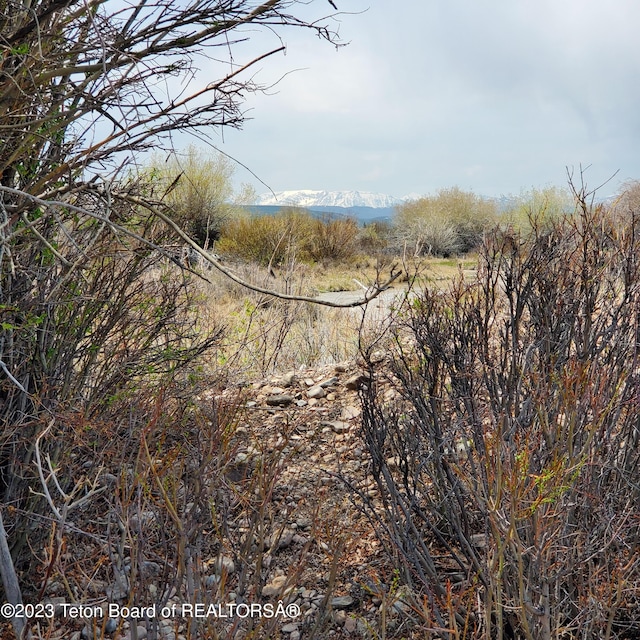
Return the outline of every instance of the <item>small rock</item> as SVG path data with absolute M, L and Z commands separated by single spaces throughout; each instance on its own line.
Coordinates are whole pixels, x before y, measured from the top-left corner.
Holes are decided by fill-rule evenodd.
M 395 399 L 397 395 L 397 392 L 392 387 L 384 392 L 383 399 L 385 402 L 389 402 Z
M 149 575 L 157 576 L 161 574 L 162 568 L 159 563 L 152 561 L 143 561 L 140 565 L 140 570 L 148 576 Z
M 487 540 L 485 534 L 474 534 L 469 537 L 470 544 L 477 548 L 484 549 L 487 545 Z
M 415 596 L 410 588 L 403 585 L 398 590 L 396 594 L 396 599 L 392 606 L 393 610 L 400 614 L 408 614 L 413 610 L 412 604 L 415 600 Z
M 248 408 L 253 408 L 257 406 L 257 402 L 255 401 L 248 401 L 245 406 Z
M 64 593 L 65 589 L 64 585 L 60 582 L 56 581 L 52 581 L 47 585 L 46 589 L 46 593 L 53 595 Z
M 303 407 L 308 405 L 307 401 L 300 399 L 301 400 L 298 400 L 294 403 L 299 407 Z
M 346 632 L 350 634 L 356 631 L 357 627 L 357 620 L 351 616 L 348 616 L 345 621 L 344 628 Z
M 110 634 L 114 632 L 117 629 L 118 623 L 114 618 L 109 618 L 106 623 L 105 626 L 105 632 Z
M 380 350 L 375 350 L 377 351 L 372 352 L 370 356 L 370 359 L 371 363 L 379 363 L 383 361 L 384 361 L 386 356 L 384 352 Z
M 316 399 L 324 397 L 326 393 L 325 389 L 320 385 L 316 385 L 308 389 L 307 396 L 312 399 Z
M 137 636 L 132 632 L 134 631 L 130 629 L 129 636 L 127 636 L 133 640 L 137 637 L 137 640 L 145 640 L 147 637 L 147 630 L 145 626 L 140 626 L 136 627 Z
M 315 381 L 311 378 L 306 378 L 305 377 L 304 382 L 307 387 L 312 387 L 315 385 Z
M 361 410 L 359 407 L 351 406 L 346 406 L 342 408 L 341 418 L 344 420 L 348 420 L 356 418 L 361 415 Z
M 319 384 L 320 387 L 325 388 L 335 385 L 338 381 L 338 377 L 334 376 L 321 382 Z
M 262 594 L 264 597 L 268 597 L 277 595 L 281 594 L 287 582 L 287 576 L 276 576 L 271 582 L 265 585 L 262 589 Z M 293 587 L 289 587 L 286 591 L 290 591 Z
M 125 599 L 129 594 L 129 585 L 126 576 L 120 574 L 116 579 L 106 590 L 106 594 L 108 598 L 115 601 Z
M 466 579 L 466 574 L 459 572 L 454 572 L 450 573 L 447 573 L 447 577 L 452 583 L 457 584 L 458 584 L 465 581 Z
M 342 434 L 348 432 L 350 427 L 349 423 L 341 421 L 334 421 L 328 424 L 334 433 L 338 434 Z
M 138 530 L 142 527 L 144 527 L 154 522 L 155 518 L 155 515 L 153 511 L 147 510 L 139 514 L 137 513 L 132 514 L 128 521 L 130 525 L 134 530 Z
M 350 596 L 340 596 L 334 597 L 331 601 L 331 607 L 334 609 L 345 609 L 350 607 L 354 604 L 354 599 Z
M 290 404 L 294 401 L 294 397 L 290 395 L 286 394 L 279 394 L 277 395 L 273 395 L 266 398 L 266 404 L 270 406 L 286 406 Z
M 107 472 L 103 472 L 98 478 L 99 484 L 104 485 L 114 485 L 117 481 L 117 477 L 113 474 Z
M 279 538 L 276 534 L 266 542 L 270 543 L 269 544 L 269 548 L 272 548 L 275 552 L 275 550 L 282 549 L 288 547 L 291 543 L 295 534 L 295 531 L 291 529 L 285 528 L 281 533 L 280 531 Z
M 219 580 L 219 576 L 215 575 L 208 575 L 205 579 L 205 586 L 208 588 L 213 588 L 217 586 Z
M 394 456 L 387 458 L 385 462 L 390 469 L 398 469 L 400 466 L 401 460 L 399 456 Z
M 345 624 L 346 620 L 346 613 L 343 611 L 339 610 L 334 612 L 333 618 L 336 623 L 341 626 Z
M 222 573 L 226 573 L 228 575 L 232 575 L 235 571 L 235 564 L 232 558 L 227 556 L 221 555 L 216 558 L 214 562 L 214 570 L 217 575 L 222 575 Z
M 370 378 L 368 373 L 361 372 L 353 375 L 348 379 L 345 383 L 346 388 L 350 390 L 357 390 L 369 382 Z
M 295 372 L 287 372 L 282 378 L 282 383 L 284 387 L 289 387 L 293 385 L 296 381 L 297 379 Z
M 289 623 L 284 625 L 283 625 L 282 629 L 281 629 L 283 633 L 290 634 L 298 630 L 298 624 L 296 623 Z

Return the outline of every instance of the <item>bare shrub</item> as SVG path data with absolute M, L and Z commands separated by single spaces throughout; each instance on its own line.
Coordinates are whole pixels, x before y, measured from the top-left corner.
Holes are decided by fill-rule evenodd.
M 214 324 L 202 332 L 193 298 L 181 278 L 155 278 L 162 244 L 190 240 L 166 215 L 167 205 L 155 199 L 150 185 L 131 184 L 122 178 L 138 159 L 138 152 L 171 147 L 172 135 L 181 130 L 207 136 L 222 126 L 240 127 L 245 117 L 241 104 L 248 93 L 262 90 L 250 68 L 285 49 L 279 32 L 286 27 L 306 28 L 334 43 L 338 38 L 326 21 L 298 17 L 296 3 L 199 1 L 146 3 L 7 2 L 0 9 L 0 324 L 0 491 L 3 513 L 0 522 L 0 575 L 10 604 L 43 596 L 52 572 L 62 573 L 67 602 L 88 594 L 76 582 L 88 565 L 79 562 L 64 572 L 74 554 L 64 550 L 68 541 L 93 540 L 96 563 L 91 572 L 114 572 L 114 583 L 127 574 L 120 559 L 129 551 L 130 568 L 135 568 L 137 541 L 121 520 L 102 521 L 105 511 L 97 506 L 114 487 L 140 489 L 134 498 L 155 503 L 158 522 L 179 533 L 164 540 L 177 541 L 179 570 L 189 579 L 188 559 L 182 551 L 200 534 L 176 517 L 178 479 L 160 475 L 158 462 L 169 426 L 181 423 L 180 394 L 190 396 L 202 356 L 218 343 L 221 330 Z M 148 444 L 158 422 L 148 409 L 162 389 L 177 393 L 162 407 L 162 436 L 156 436 L 157 452 L 138 447 L 139 459 L 131 461 L 131 451 L 116 448 L 120 442 Z M 253 59 L 236 50 L 239 40 L 233 33 L 250 28 L 274 37 Z M 94 458 L 117 471 L 117 462 L 124 462 L 121 483 L 101 484 Z M 40 624 L 15 615 L 10 623 L 21 638 Z M 195 78 L 198 64 L 209 59 L 206 87 Z M 193 233 L 211 236 L 208 216 Z M 190 383 L 178 393 L 169 383 Z M 184 450 L 167 448 L 177 459 Z M 170 183 L 158 198 L 171 195 Z M 112 451 L 123 459 L 108 460 Z
M 164 279 L 153 277 L 161 256 L 142 241 L 113 234 L 106 224 L 73 211 L 44 206 L 35 211 L 11 243 L 6 239 L 5 249 L 12 248 L 1 277 L 3 329 L 0 354 L 6 372 L 0 383 L 0 418 L 4 426 L 0 441 L 3 501 L 17 509 L 13 525 L 20 534 L 14 538 L 12 550 L 17 563 L 24 571 L 35 561 L 31 550 L 41 548 L 44 531 L 40 518 L 46 510 L 33 465 L 33 441 L 51 423 L 57 434 L 51 447 L 42 451 L 55 462 L 61 455 L 72 425 L 63 418 L 69 412 L 89 418 L 124 398 L 135 396 L 142 385 L 150 392 L 170 379 L 187 378 L 195 361 L 221 339 L 220 327 L 212 324 L 207 332 L 199 332 L 197 315 L 192 313 L 192 300 L 180 279 Z M 163 237 L 153 218 L 122 202 L 109 208 L 108 201 L 96 198 L 84 204 L 109 216 L 112 223 L 138 231 L 159 243 Z
M 584 188 L 576 193 L 577 215 L 547 222 L 524 237 L 511 231 L 492 235 L 481 251 L 477 282 L 467 285 L 460 280 L 445 293 L 428 290 L 409 303 L 394 329 L 396 349 L 389 380 L 400 394 L 397 400 L 385 402 L 378 396 L 375 381 L 363 394 L 363 433 L 371 458 L 372 472 L 382 496 L 379 504 L 364 500 L 392 557 L 403 567 L 406 581 L 425 595 L 426 610 L 422 619 L 430 637 L 471 638 L 636 638 L 640 622 L 640 556 L 638 550 L 640 494 L 640 453 L 638 359 L 638 329 L 640 322 L 639 212 L 633 211 L 624 224 L 613 224 L 604 208 L 589 206 L 589 195 Z
M 263 617 L 231 615 L 229 607 L 243 603 L 290 602 L 298 592 L 265 598 L 261 591 L 274 569 L 269 566 L 278 550 L 278 536 L 282 534 L 278 515 L 285 497 L 275 492 L 280 476 L 286 465 L 293 427 L 283 426 L 272 438 L 257 445 L 247 439 L 247 429 L 241 428 L 240 395 L 210 393 L 213 380 L 202 378 L 198 384 L 168 385 L 154 393 L 142 390 L 134 396 L 115 402 L 110 413 L 99 420 L 88 420 L 84 415 L 68 413 L 39 440 L 44 450 L 58 450 L 54 474 L 76 498 L 68 518 L 51 523 L 44 517 L 40 522 L 43 540 L 37 555 L 39 579 L 25 597 L 47 603 L 51 594 L 62 596 L 66 602 L 88 603 L 105 599 L 114 604 L 162 608 L 175 606 L 177 614 L 151 616 L 132 621 L 146 628 L 149 637 L 165 637 L 169 631 L 189 637 L 235 638 L 240 628 L 258 638 L 275 637 L 284 616 Z M 85 637 L 100 638 L 109 617 L 93 617 L 86 621 L 55 616 L 46 632 L 69 635 L 75 626 L 85 626 Z M 222 615 L 196 616 L 182 613 L 182 603 L 219 607 Z M 304 567 L 309 545 L 302 546 L 288 577 L 293 588 Z M 67 503 L 51 481 L 51 506 L 63 511 Z M 122 634 L 125 619 L 113 619 Z

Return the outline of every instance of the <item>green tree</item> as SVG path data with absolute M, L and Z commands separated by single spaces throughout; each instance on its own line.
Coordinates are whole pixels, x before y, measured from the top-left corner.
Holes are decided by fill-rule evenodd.
M 387 221 L 374 221 L 364 225 L 361 229 L 359 235 L 358 242 L 360 249 L 370 254 L 376 254 L 384 251 L 389 244 L 392 233 L 392 227 Z
M 170 207 L 172 219 L 176 222 L 203 247 L 208 247 L 219 238 L 223 225 L 240 213 L 239 205 L 249 204 L 255 200 L 255 191 L 248 185 L 242 185 L 239 192 L 235 192 L 232 180 L 235 170 L 234 162 L 221 153 L 210 155 L 190 145 L 184 154 L 172 154 L 166 162 L 162 162 L 160 158 L 154 158 L 150 171 L 151 177 L 156 189 L 166 194 L 163 199 Z
M 506 223 L 525 232 L 533 227 L 540 228 L 559 220 L 564 216 L 572 213 L 575 208 L 575 200 L 569 189 L 555 186 L 540 188 L 533 188 L 520 194 L 515 205 L 503 216 Z
M 493 226 L 497 220 L 496 204 L 472 193 L 463 191 L 457 187 L 439 190 L 435 196 L 426 196 L 399 206 L 394 219 L 398 239 L 409 246 L 416 255 L 448 255 L 464 253 L 477 247 L 485 230 Z

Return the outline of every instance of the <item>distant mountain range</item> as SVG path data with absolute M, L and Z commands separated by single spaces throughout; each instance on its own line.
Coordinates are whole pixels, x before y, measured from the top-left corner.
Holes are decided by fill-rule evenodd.
M 307 208 L 330 207 L 338 207 L 344 209 L 356 207 L 377 208 L 392 208 L 403 203 L 412 197 L 398 198 L 384 194 L 358 191 L 335 191 L 313 190 L 294 190 L 272 193 L 267 193 L 260 195 L 256 204 L 260 206 L 291 206 Z
M 314 217 L 321 219 L 355 218 L 359 223 L 366 224 L 377 221 L 390 221 L 394 215 L 395 207 L 382 207 L 378 208 L 368 207 L 363 207 L 313 206 L 309 207 L 296 205 L 295 207 L 305 211 Z M 244 205 L 241 208 L 250 214 L 259 216 L 266 215 L 276 215 L 288 206 L 292 207 L 293 205 Z
M 419 194 L 410 194 L 400 198 L 384 194 L 360 191 L 290 190 L 289 191 L 271 192 L 260 195 L 254 205 L 242 207 L 254 215 L 272 215 L 287 207 L 303 208 L 316 217 L 330 217 L 334 218 L 347 217 L 355 218 L 363 224 L 378 220 L 390 220 L 394 215 L 396 207 L 408 201 L 420 198 Z M 498 212 L 507 211 L 518 204 L 519 200 L 518 196 L 505 195 L 497 197 L 484 197 L 496 204 Z M 609 202 L 612 197 L 600 197 L 595 202 Z
M 292 190 L 272 193 L 266 193 L 259 196 L 255 205 L 250 205 L 244 208 L 257 215 L 273 215 L 283 208 L 290 207 L 303 208 L 316 217 L 324 217 L 337 218 L 346 217 L 355 218 L 361 223 L 389 220 L 393 217 L 396 207 L 409 200 L 419 198 L 416 194 L 400 198 L 384 194 L 359 191 Z

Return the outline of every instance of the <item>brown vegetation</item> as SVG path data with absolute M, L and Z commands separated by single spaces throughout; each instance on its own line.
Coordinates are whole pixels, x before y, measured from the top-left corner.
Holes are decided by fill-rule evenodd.
M 578 213 L 534 228 L 527 237 L 511 232 L 493 234 L 482 250 L 476 283 L 456 282 L 446 294 L 426 290 L 411 303 L 394 329 L 397 347 L 389 376 L 401 398 L 391 403 L 382 403 L 374 385 L 363 396 L 363 430 L 381 495 L 380 502 L 363 501 L 390 553 L 401 567 L 414 596 L 410 599 L 427 637 L 539 639 L 573 637 L 637 638 L 640 625 L 640 556 L 638 552 L 640 493 L 638 350 L 637 330 L 640 322 L 639 220 L 637 211 L 628 211 L 624 222 L 601 207 L 590 207 L 585 190 L 576 194 Z
M 289 15 L 295 2 L 127 2 L 110 14 L 111 2 L 5 2 L 0 9 L 0 565 L 4 596 L 12 604 L 119 604 L 164 606 L 171 602 L 310 601 L 295 584 L 314 549 L 322 591 L 301 628 L 309 639 L 340 629 L 332 595 L 341 582 L 345 521 L 330 519 L 316 486 L 304 487 L 307 514 L 284 580 L 270 568 L 301 502 L 289 498 L 293 488 L 282 480 L 304 437 L 324 455 L 360 452 L 357 470 L 371 472 L 365 485 L 342 469 L 342 479 L 364 515 L 373 522 L 385 553 L 372 567 L 360 546 L 370 605 L 380 612 L 378 627 L 360 626 L 362 636 L 390 637 L 386 614 L 404 617 L 395 634 L 437 638 L 637 638 L 639 602 L 639 534 L 638 336 L 640 297 L 637 194 L 632 190 L 610 211 L 590 207 L 586 192 L 575 193 L 579 214 L 531 227 L 531 233 L 486 233 L 494 213 L 460 190 L 443 191 L 427 213 L 405 210 L 418 232 L 406 240 L 417 253 L 455 254 L 479 247 L 479 279 L 402 298 L 380 322 L 369 323 L 360 311 L 320 312 L 296 297 L 313 295 L 304 262 L 364 264 L 377 273 L 363 285 L 375 285 L 383 257 L 373 265 L 358 254 L 387 249 L 388 231 L 381 225 L 359 230 L 352 220 L 314 220 L 295 211 L 271 218 L 227 220 L 220 248 L 252 263 L 239 266 L 265 285 L 244 296 L 219 273 L 211 277 L 174 254 L 184 244 L 195 251 L 219 233 L 220 195 L 206 196 L 206 185 L 180 192 L 178 176 L 137 179 L 122 169 L 123 157 L 156 146 L 174 131 L 242 124 L 241 96 L 259 88 L 242 73 L 283 46 L 229 70 L 226 62 L 208 85 L 161 102 L 156 92 L 158 78 L 189 75 L 203 46 L 230 53 L 238 30 L 304 27 L 333 43 L 337 39 L 325 23 Z M 355 359 L 358 347 L 371 370 L 356 376 L 362 399 L 362 442 L 315 438 L 314 428 L 345 431 L 335 420 L 311 422 L 316 399 L 329 396 L 321 380 L 298 381 L 294 396 L 274 392 L 262 414 L 248 414 L 245 394 L 252 377 L 324 360 Z M 63 619 L 58 609 L 52 619 L 11 616 L 1 633 L 44 638 L 136 634 L 137 625 L 120 618 Z M 277 638 L 284 633 L 281 619 L 189 619 L 164 625 L 163 638 Z M 303 423 L 279 408 L 283 402 L 309 407 Z M 160 636 L 160 619 L 143 619 L 145 634 Z M 175 219 L 189 227 L 199 244 L 175 225 Z M 289 299 L 267 296 L 272 287 Z M 338 405 L 319 407 L 329 415 Z

